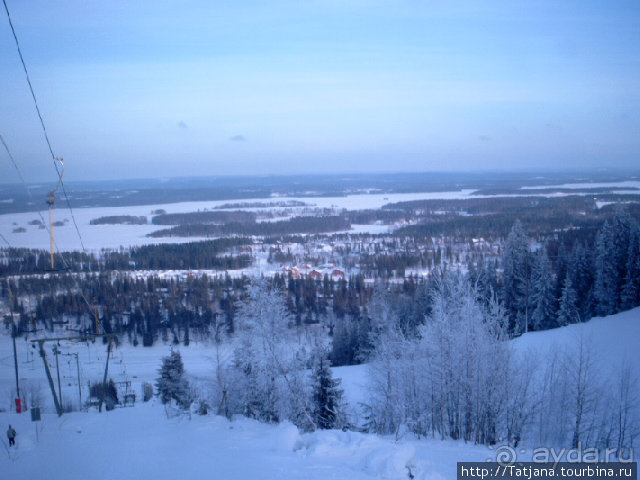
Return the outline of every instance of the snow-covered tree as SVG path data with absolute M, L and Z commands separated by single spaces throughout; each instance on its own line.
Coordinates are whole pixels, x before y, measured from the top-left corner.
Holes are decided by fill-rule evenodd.
M 517 220 L 507 238 L 505 244 L 503 259 L 503 301 L 510 319 L 510 327 L 513 333 L 520 333 L 528 331 L 530 318 L 530 255 L 529 240 L 519 220 Z
M 309 410 L 308 401 L 303 372 L 308 357 L 298 340 L 295 329 L 295 323 L 287 308 L 284 295 L 279 291 L 271 288 L 268 281 L 259 278 L 250 285 L 246 302 L 241 305 L 236 314 L 237 326 L 235 356 L 236 381 L 232 393 L 234 397 L 233 403 L 242 407 L 242 413 L 262 421 L 273 422 L 289 419 L 305 429 L 316 429 Z
M 607 315 L 615 313 L 628 306 L 633 304 L 634 288 L 637 284 L 632 276 L 636 268 L 633 258 L 638 247 L 635 246 L 638 226 L 635 221 L 624 208 L 618 207 L 614 216 L 610 222 L 606 222 L 598 233 L 596 243 L 594 298 L 596 303 L 596 314 Z
M 462 439 L 484 443 L 494 443 L 499 436 L 500 414 L 502 410 L 509 353 L 503 329 L 506 319 L 495 302 L 492 308 L 484 308 L 478 301 L 478 293 L 461 274 L 449 273 L 438 280 L 432 294 L 431 312 L 420 332 L 419 338 L 407 338 L 398 327 L 387 329 L 378 337 L 375 354 L 371 363 L 371 391 L 368 420 L 371 429 L 383 433 L 397 432 L 403 424 L 417 434 L 437 434 L 443 438 Z
M 577 296 L 572 284 L 570 276 L 566 276 L 565 279 L 562 290 L 562 295 L 559 302 L 559 306 L 557 318 L 557 325 L 564 326 L 569 324 L 578 323 L 580 320 L 580 316 L 577 305 Z
M 537 330 L 542 330 L 550 328 L 554 326 L 556 309 L 555 286 L 551 264 L 545 248 L 541 248 L 536 254 L 533 262 L 531 284 L 531 296 L 533 308 L 533 312 L 531 318 L 532 327 Z
M 625 276 L 621 294 L 621 307 L 624 309 L 629 309 L 634 307 L 640 305 L 640 229 L 636 224 L 631 228 L 627 258 Z
M 156 388 L 163 404 L 170 403 L 173 399 L 182 409 L 188 409 L 193 401 L 188 381 L 185 376 L 185 371 L 180 352 L 172 350 L 169 356 L 163 357 L 161 367 L 159 371 L 160 376 L 156 379 Z
M 340 381 L 333 378 L 326 352 L 319 350 L 315 355 L 311 378 L 312 392 L 311 402 L 314 421 L 318 428 L 323 429 L 331 429 L 340 426 L 341 409 L 341 405 L 343 390 L 339 388 Z
M 583 320 L 587 320 L 593 316 L 593 293 L 594 273 L 593 256 L 590 250 L 584 247 L 581 243 L 577 243 L 573 249 L 569 263 L 568 270 L 569 275 L 577 296 L 577 303 L 580 316 Z M 564 279 L 559 286 L 560 290 L 558 298 L 562 295 L 561 289 L 564 283 Z
M 617 275 L 616 270 L 610 257 L 613 243 L 613 235 L 612 228 L 609 222 L 605 222 L 603 226 L 599 231 L 596 238 L 595 274 L 594 293 L 594 299 L 596 303 L 596 313 L 600 315 L 607 315 L 615 313 L 617 292 Z

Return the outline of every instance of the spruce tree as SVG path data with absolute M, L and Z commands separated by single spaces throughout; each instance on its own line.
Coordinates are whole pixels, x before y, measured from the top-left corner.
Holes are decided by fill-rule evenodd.
M 312 375 L 312 393 L 313 419 L 317 427 L 321 429 L 328 429 L 337 428 L 339 421 L 339 413 L 343 390 L 339 388 L 340 380 L 334 379 L 330 367 L 330 363 L 325 353 L 321 352 L 317 356 Z
M 625 278 L 621 294 L 621 305 L 624 310 L 629 309 L 634 307 L 640 305 L 640 229 L 635 225 L 631 232 L 627 257 Z
M 564 282 L 560 301 L 560 305 L 558 313 L 557 322 L 559 326 L 563 326 L 574 323 L 578 323 L 580 320 L 580 316 L 578 311 L 576 293 L 572 285 L 570 277 L 567 275 Z
M 618 295 L 617 286 L 618 282 L 617 273 L 612 257 L 612 252 L 614 243 L 613 238 L 613 230 L 609 222 L 605 222 L 603 226 L 598 233 L 596 239 L 595 276 L 594 289 L 595 313 L 599 315 L 609 315 L 615 313 L 616 309 L 616 299 Z
M 532 326 L 535 330 L 544 330 L 552 327 L 552 323 L 555 311 L 555 287 L 551 264 L 545 248 L 543 248 L 535 255 L 532 269 L 531 290 L 532 302 L 534 310 L 531 316 Z
M 593 316 L 593 297 L 594 275 L 594 265 L 592 253 L 579 242 L 574 247 L 569 265 L 569 274 L 577 296 L 577 303 L 580 315 L 583 320 L 587 320 Z M 558 297 L 561 298 L 561 290 Z
M 528 330 L 530 315 L 530 256 L 529 241 L 519 220 L 517 220 L 506 240 L 503 259 L 503 299 L 510 321 L 510 330 L 514 333 L 522 333 Z
M 169 356 L 163 357 L 161 368 L 158 370 L 160 375 L 156 381 L 156 388 L 163 404 L 169 403 L 172 399 L 182 408 L 187 410 L 192 402 L 189 385 L 185 375 L 184 366 L 179 352 L 172 350 Z

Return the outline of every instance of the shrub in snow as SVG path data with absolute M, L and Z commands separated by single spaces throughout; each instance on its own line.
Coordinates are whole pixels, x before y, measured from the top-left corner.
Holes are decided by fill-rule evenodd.
M 95 398 L 99 400 L 103 399 L 104 401 L 106 410 L 113 410 L 119 402 L 118 396 L 118 392 L 113 379 L 110 379 L 105 388 L 102 382 L 98 383 L 94 383 L 90 385 L 90 395 Z

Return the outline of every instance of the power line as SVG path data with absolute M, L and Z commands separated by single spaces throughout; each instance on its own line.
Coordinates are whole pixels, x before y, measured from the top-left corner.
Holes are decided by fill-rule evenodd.
M 37 100 L 28 71 L 14 26 L 10 14 L 6 0 L 3 0 L 3 2 L 9 23 L 20 59 L 26 78 L 28 85 L 35 107 L 44 135 L 49 151 L 51 155 L 58 178 L 58 182 L 56 190 L 61 186 L 67 206 L 70 212 L 75 229 L 80 241 L 83 252 L 86 252 L 82 236 L 78 227 L 64 183 L 62 178 L 63 172 L 61 172 L 57 164 L 58 159 L 54 154 L 50 140 Z

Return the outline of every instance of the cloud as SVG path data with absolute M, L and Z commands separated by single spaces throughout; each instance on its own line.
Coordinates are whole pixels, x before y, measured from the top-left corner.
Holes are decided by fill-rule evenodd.
M 491 137 L 487 135 L 480 135 L 478 138 L 479 140 L 484 142 L 488 142 L 492 140 L 492 137 Z
M 188 128 L 187 124 L 183 121 L 179 121 L 178 123 L 178 127 L 183 129 L 187 129 Z
M 235 135 L 229 139 L 232 141 L 237 142 L 244 142 L 247 140 L 245 136 L 241 135 Z

